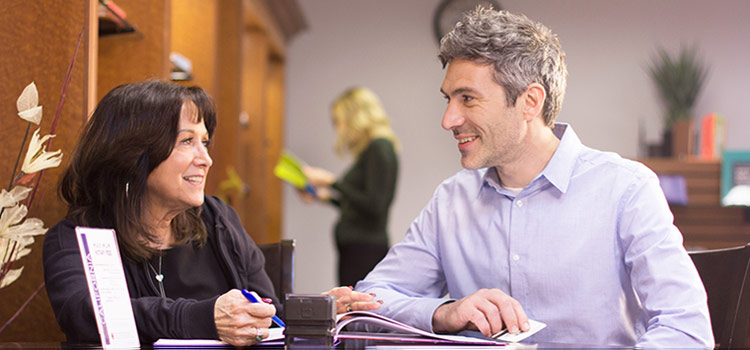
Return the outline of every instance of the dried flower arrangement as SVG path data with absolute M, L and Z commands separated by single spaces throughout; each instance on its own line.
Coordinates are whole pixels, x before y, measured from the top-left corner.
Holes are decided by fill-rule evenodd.
M 33 236 L 45 233 L 42 221 L 37 219 L 26 219 L 23 224 L 19 222 L 26 216 L 32 206 L 45 169 L 58 166 L 62 158 L 62 151 L 49 152 L 50 144 L 63 108 L 68 87 L 71 81 L 73 69 L 86 27 L 84 25 L 79 33 L 75 48 L 63 82 L 59 103 L 48 135 L 39 138 L 39 129 L 36 130 L 29 145 L 20 173 L 16 176 L 18 163 L 32 123 L 40 125 L 42 114 L 42 107 L 38 105 L 38 92 L 34 83 L 26 87 L 17 101 L 17 107 L 20 117 L 29 122 L 11 177 L 11 181 L 8 190 L 0 190 L 0 223 L 1 251 L 0 282 L 0 288 L 9 285 L 20 277 L 22 269 L 12 269 L 13 263 L 30 252 L 29 246 L 33 241 Z M 46 285 L 43 281 L 18 309 L 0 328 L 0 334 L 6 330 Z M 27 185 L 36 178 L 36 180 L 30 190 Z M 36 228 L 38 233 L 32 232 L 31 228 Z M 26 199 L 26 206 L 20 203 Z
M 34 236 L 46 233 L 42 220 L 35 218 L 27 218 L 28 208 L 31 204 L 31 198 L 23 204 L 32 190 L 28 185 L 41 170 L 59 166 L 62 159 L 61 149 L 50 153 L 43 145 L 55 135 L 50 134 L 40 138 L 39 128 L 33 133 L 22 164 L 20 173 L 16 174 L 18 164 L 32 124 L 40 125 L 42 115 L 42 106 L 38 106 L 38 92 L 36 86 L 32 81 L 23 91 L 17 101 L 18 116 L 28 122 L 26 133 L 15 165 L 11 174 L 11 180 L 7 190 L 1 189 L 0 195 L 0 289 L 18 280 L 24 268 L 12 268 L 17 261 L 31 252 L 30 246 L 34 241 Z

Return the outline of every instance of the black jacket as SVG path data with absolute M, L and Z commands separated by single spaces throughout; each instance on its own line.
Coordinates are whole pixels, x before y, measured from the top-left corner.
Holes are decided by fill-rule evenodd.
M 75 224 L 67 219 L 52 227 L 46 234 L 43 251 L 44 272 L 47 292 L 58 323 L 70 342 L 96 342 L 100 341 L 75 232 Z M 214 305 L 218 295 L 210 299 L 202 300 L 161 298 L 157 288 L 151 279 L 147 263 L 137 263 L 123 258 L 123 266 L 140 341 L 144 343 L 151 343 L 160 338 L 193 338 L 218 339 L 214 318 Z M 208 242 L 200 249 L 214 247 L 226 275 L 231 277 L 230 284 L 233 288 L 254 290 L 263 296 L 271 298 L 279 313 L 281 304 L 276 299 L 272 284 L 264 269 L 265 257 L 245 231 L 236 212 L 217 197 L 206 196 L 202 209 L 202 217 L 208 232 Z

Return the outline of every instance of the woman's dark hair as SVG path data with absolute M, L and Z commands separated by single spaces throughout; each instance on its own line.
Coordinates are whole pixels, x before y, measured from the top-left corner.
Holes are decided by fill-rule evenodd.
M 195 122 L 204 122 L 210 137 L 213 133 L 216 125 L 215 106 L 210 96 L 199 87 L 187 87 L 156 80 L 117 86 L 104 96 L 84 128 L 69 165 L 65 171 L 59 185 L 59 193 L 69 206 L 68 219 L 81 226 L 112 228 L 116 230 L 120 248 L 128 258 L 135 260 L 146 260 L 158 251 L 148 246 L 148 242 L 156 242 L 157 238 L 152 234 L 144 221 L 146 184 L 149 174 L 171 154 L 177 138 L 181 112 L 184 103 L 193 103 L 197 110 Z M 200 207 L 193 207 L 175 217 L 171 223 L 177 245 L 191 240 L 202 245 L 206 239 L 206 229 L 200 217 Z

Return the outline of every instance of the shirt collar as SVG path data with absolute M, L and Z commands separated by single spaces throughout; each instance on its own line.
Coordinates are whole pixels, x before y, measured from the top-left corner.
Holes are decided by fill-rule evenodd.
M 551 159 L 542 171 L 527 187 L 532 185 L 541 177 L 545 178 L 562 193 L 566 193 L 578 155 L 583 145 L 571 126 L 566 123 L 555 123 L 553 130 L 554 135 L 561 140 Z M 483 180 L 483 184 L 494 188 L 500 192 L 506 191 L 499 182 L 497 173 L 495 167 L 491 167 L 480 170 L 484 172 L 482 176 Z
M 560 142 L 552 157 L 540 175 L 544 177 L 564 194 L 567 190 L 576 162 L 576 160 L 583 145 L 571 126 L 566 123 L 555 123 L 553 130 L 554 135 L 559 138 Z

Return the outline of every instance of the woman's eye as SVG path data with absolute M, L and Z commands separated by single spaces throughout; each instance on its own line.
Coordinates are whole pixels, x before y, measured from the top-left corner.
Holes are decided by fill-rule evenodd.
M 192 138 L 187 138 L 180 141 L 181 144 L 190 145 L 192 142 L 193 138 L 191 137 Z
M 206 140 L 202 141 L 202 142 L 205 148 L 209 148 L 211 144 L 211 141 L 209 140 Z

